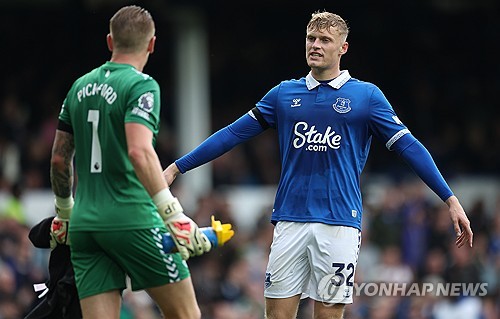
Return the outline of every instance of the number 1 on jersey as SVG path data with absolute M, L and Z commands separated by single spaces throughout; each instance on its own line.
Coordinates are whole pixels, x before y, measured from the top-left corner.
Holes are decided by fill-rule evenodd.
M 98 132 L 99 114 L 99 110 L 88 110 L 88 122 L 91 122 L 92 126 L 92 143 L 91 150 L 90 173 L 102 173 L 102 154 L 101 149 Z

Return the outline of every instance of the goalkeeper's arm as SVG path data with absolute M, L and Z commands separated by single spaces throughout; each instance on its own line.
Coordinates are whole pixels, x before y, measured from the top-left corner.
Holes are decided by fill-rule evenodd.
M 153 196 L 153 200 L 157 206 L 159 213 L 164 221 L 167 229 L 168 229 L 183 259 L 187 259 L 190 257 L 197 256 L 209 251 L 211 248 L 211 244 L 208 238 L 200 230 L 197 224 L 190 218 L 183 213 L 183 209 L 177 198 L 173 197 L 168 188 L 166 188 Z
M 151 130 L 142 124 L 134 123 L 126 123 L 125 128 L 127 140 L 128 154 L 132 164 L 139 179 L 152 198 L 158 209 L 160 215 L 164 221 L 167 228 L 170 232 L 183 259 L 202 254 L 210 250 L 210 243 L 204 234 L 200 232 L 196 223 L 190 218 L 184 214 L 182 207 L 177 199 L 171 194 L 166 181 L 163 177 L 161 164 L 155 151 L 152 144 L 153 134 Z
M 75 153 L 75 149 L 72 131 L 68 125 L 60 120 L 53 143 L 50 166 L 50 172 L 51 186 L 55 196 L 55 204 L 56 216 L 52 221 L 50 234 L 51 238 L 51 248 L 55 248 L 56 244 L 69 244 L 68 229 L 69 221 L 73 205 L 72 189 L 73 185 L 73 158 Z

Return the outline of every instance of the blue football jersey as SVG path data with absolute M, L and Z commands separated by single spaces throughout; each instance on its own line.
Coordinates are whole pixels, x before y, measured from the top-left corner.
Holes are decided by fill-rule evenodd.
M 361 229 L 361 221 L 363 212 L 360 185 L 360 176 L 366 162 L 373 136 L 384 143 L 389 150 L 396 141 L 406 134 L 410 133 L 406 126 L 399 120 L 392 107 L 379 88 L 373 84 L 352 78 L 347 70 L 343 70 L 341 75 L 328 83 L 321 83 L 315 80 L 310 73 L 302 79 L 284 81 L 270 90 L 256 105 L 259 111 L 269 126 L 275 128 L 278 133 L 282 170 L 271 220 L 274 221 L 319 222 L 328 224 L 349 226 Z

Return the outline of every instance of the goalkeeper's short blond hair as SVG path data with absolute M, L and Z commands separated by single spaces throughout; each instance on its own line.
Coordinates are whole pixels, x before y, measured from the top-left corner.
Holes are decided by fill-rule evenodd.
M 155 34 L 155 25 L 152 16 L 147 10 L 135 5 L 132 5 L 123 7 L 114 14 L 109 23 L 110 33 L 113 40 L 114 49 L 122 53 L 136 53 L 145 50 Z

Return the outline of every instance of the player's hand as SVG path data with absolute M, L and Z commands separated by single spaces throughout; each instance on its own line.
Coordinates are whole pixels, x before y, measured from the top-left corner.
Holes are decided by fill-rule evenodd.
M 170 186 L 173 182 L 177 176 L 180 172 L 180 171 L 176 165 L 177 164 L 173 163 L 169 165 L 163 172 L 164 177 L 167 182 L 168 185 Z
M 68 232 L 69 224 L 69 219 L 63 219 L 57 216 L 52 220 L 50 231 L 50 246 L 52 250 L 59 244 L 69 245 L 70 244 Z
M 446 202 L 449 207 L 450 218 L 451 218 L 456 235 L 457 236 L 455 244 L 459 247 L 461 247 L 468 242 L 471 248 L 473 244 L 473 233 L 470 224 L 470 222 L 463 208 L 455 196 L 451 196 Z
M 180 214 L 172 217 L 164 222 L 175 243 L 179 252 L 184 260 L 186 260 L 192 257 L 201 255 L 207 252 L 211 249 L 211 244 L 208 238 L 200 230 L 197 224 L 190 218 L 184 214 Z
M 201 255 L 211 249 L 211 244 L 208 238 L 200 230 L 197 224 L 190 218 L 183 213 L 183 209 L 176 197 L 156 202 L 160 215 L 164 221 L 166 227 L 170 233 L 180 254 L 185 261 L 191 257 L 192 257 Z
M 53 250 L 58 244 L 62 244 L 69 245 L 69 238 L 68 233 L 69 225 L 69 221 L 74 203 L 73 197 L 71 196 L 64 198 L 55 195 L 55 205 L 56 217 L 52 220 L 50 232 L 50 246 Z

